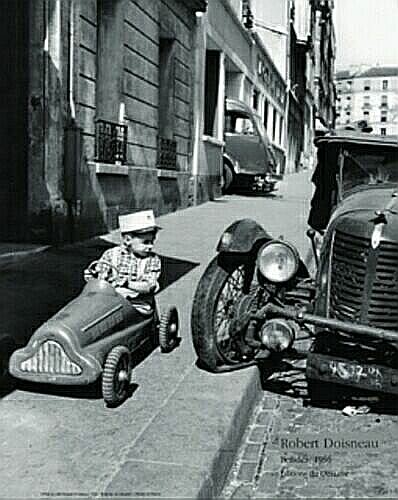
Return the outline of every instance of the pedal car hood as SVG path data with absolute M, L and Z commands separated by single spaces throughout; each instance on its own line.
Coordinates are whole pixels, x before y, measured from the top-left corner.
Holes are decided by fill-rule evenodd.
M 11 374 L 17 377 L 37 381 L 43 381 L 63 383 L 87 383 L 95 380 L 101 371 L 101 366 L 98 360 L 82 348 L 109 334 L 113 330 L 120 327 L 128 313 L 131 306 L 108 283 L 97 280 L 93 280 L 88 283 L 79 296 L 69 303 L 51 318 L 36 330 L 26 347 L 15 351 L 11 357 L 9 366 Z

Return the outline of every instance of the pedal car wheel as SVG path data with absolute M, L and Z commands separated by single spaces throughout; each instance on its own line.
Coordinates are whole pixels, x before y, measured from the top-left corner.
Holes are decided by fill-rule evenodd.
M 2 390 L 11 388 L 15 383 L 15 379 L 10 375 L 9 370 L 9 360 L 12 354 L 16 348 L 16 344 L 13 338 L 9 336 L 5 336 L 2 338 L 0 338 L 0 391 Z
M 249 265 L 246 256 L 240 254 L 232 256 L 219 255 L 211 261 L 200 280 L 194 297 L 191 322 L 194 347 L 199 359 L 199 365 L 213 372 L 219 364 L 236 364 L 240 362 L 239 356 L 234 347 L 230 332 L 230 328 L 236 313 L 236 306 L 244 294 L 249 293 L 253 272 L 253 267 Z
M 102 377 L 102 391 L 104 400 L 107 405 L 115 405 L 120 403 L 127 398 L 130 381 L 130 374 L 131 370 L 130 363 L 130 354 L 127 348 L 123 346 L 115 346 L 109 353 L 106 359 Z
M 161 352 L 166 353 L 170 352 L 176 347 L 178 339 L 178 331 L 179 325 L 177 308 L 171 307 L 161 315 L 159 323 L 159 343 Z

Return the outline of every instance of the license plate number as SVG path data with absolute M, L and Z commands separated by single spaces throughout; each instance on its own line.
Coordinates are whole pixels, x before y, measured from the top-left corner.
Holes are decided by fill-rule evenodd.
M 371 387 L 375 389 L 381 389 L 383 386 L 383 376 L 380 369 L 376 366 L 367 365 L 363 365 L 355 363 L 350 363 L 334 360 L 330 360 L 328 363 L 328 371 L 333 378 L 349 383 L 357 384 L 363 386 Z

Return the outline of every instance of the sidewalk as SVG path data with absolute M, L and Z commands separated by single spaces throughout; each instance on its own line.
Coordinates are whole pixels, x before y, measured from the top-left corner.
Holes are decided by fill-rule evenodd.
M 292 174 L 283 182 L 278 197 L 258 198 L 231 196 L 160 217 L 159 222 L 162 227 L 156 247 L 167 268 L 167 278 L 157 299 L 160 309 L 168 304 L 175 304 L 179 311 L 182 342 L 177 350 L 167 356 L 155 351 L 134 370 L 134 380 L 138 386 L 132 397 L 117 409 L 106 409 L 100 398 L 74 394 L 54 394 L 42 392 L 40 387 L 19 386 L 17 390 L 0 400 L 2 418 L 0 440 L 7 449 L 0 474 L 1 494 L 5 497 L 33 498 L 43 496 L 43 492 L 91 494 L 126 497 L 213 498 L 220 492 L 254 403 L 261 393 L 256 367 L 228 374 L 213 375 L 198 369 L 190 335 L 190 319 L 192 299 L 198 281 L 209 261 L 215 254 L 215 248 L 222 231 L 236 219 L 250 217 L 255 219 L 276 237 L 282 234 L 297 245 L 301 253 L 306 251 L 305 223 L 308 211 L 309 173 Z M 14 252 L 5 252 L 0 244 L 0 266 L 3 276 L 0 292 L 3 296 L 2 311 L 9 329 L 22 331 L 39 324 L 77 293 L 82 284 L 81 271 L 87 263 L 100 255 L 105 248 L 117 240 L 117 232 L 61 249 L 16 247 Z M 3 268 L 3 259 L 10 253 L 14 253 L 14 261 Z M 22 299 L 27 292 L 30 301 Z M 26 455 L 27 440 L 30 451 Z

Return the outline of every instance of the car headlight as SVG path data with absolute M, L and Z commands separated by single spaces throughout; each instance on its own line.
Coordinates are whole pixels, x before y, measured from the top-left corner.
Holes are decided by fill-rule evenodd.
M 288 281 L 294 276 L 297 271 L 299 263 L 299 258 L 297 250 L 291 245 L 281 241 L 273 241 L 264 245 L 259 251 L 257 259 L 257 266 L 262 275 L 268 280 L 275 283 L 280 283 Z

